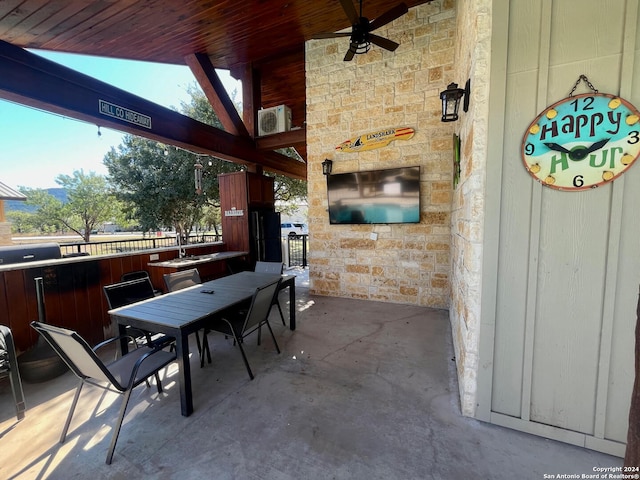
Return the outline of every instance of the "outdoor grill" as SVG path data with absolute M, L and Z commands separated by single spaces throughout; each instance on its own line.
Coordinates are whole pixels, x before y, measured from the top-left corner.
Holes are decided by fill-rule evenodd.
M 20 245 L 0 247 L 0 265 L 30 262 L 61 258 L 61 252 L 59 244 L 55 243 L 43 243 L 37 244 Z

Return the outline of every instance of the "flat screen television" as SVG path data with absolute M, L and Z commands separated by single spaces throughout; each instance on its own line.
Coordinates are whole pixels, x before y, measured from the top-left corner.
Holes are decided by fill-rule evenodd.
M 334 174 L 327 176 L 328 201 L 330 224 L 375 224 L 420 223 L 420 166 L 413 166 L 379 170 Z

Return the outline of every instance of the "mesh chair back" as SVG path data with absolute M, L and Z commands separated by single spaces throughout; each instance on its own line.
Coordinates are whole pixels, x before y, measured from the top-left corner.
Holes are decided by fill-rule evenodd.
M 121 275 L 121 281 L 123 282 L 128 281 L 145 278 L 150 279 L 149 274 L 147 271 L 143 270 L 138 270 L 140 271 L 134 271 L 125 273 Z
M 0 335 L 0 374 L 4 373 L 9 371 L 10 367 L 9 362 L 9 357 L 8 350 L 4 336 L 5 335 Z
M 198 270 L 196 268 L 163 275 L 164 282 L 166 287 L 169 292 L 180 290 L 201 283 L 201 281 Z
M 284 265 L 282 262 L 271 262 L 257 261 L 255 267 L 254 271 L 256 272 L 267 273 L 282 274 Z
M 148 277 L 105 286 L 103 288 L 110 309 L 118 308 L 133 303 L 155 297 L 153 286 Z
M 281 280 L 280 279 L 264 287 L 257 288 L 253 296 L 251 305 L 246 317 L 246 318 L 242 332 L 246 332 L 251 330 L 256 327 L 267 318 L 275 295 Z
M 96 380 L 110 383 L 120 390 L 124 390 L 124 386 L 120 385 L 110 373 L 103 363 L 86 341 L 75 332 L 67 329 L 37 322 L 32 322 L 32 326 L 37 330 L 76 375 L 81 378 L 92 378 Z

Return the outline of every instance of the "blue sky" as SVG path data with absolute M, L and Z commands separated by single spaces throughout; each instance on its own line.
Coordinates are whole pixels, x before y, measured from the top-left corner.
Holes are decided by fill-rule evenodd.
M 104 175 L 108 173 L 101 162 L 108 151 L 121 143 L 123 133 L 102 127 L 100 137 L 96 125 L 0 100 L 0 181 L 13 188 L 24 186 L 35 188 L 58 187 L 54 179 L 60 174 L 70 175 L 76 170 L 92 171 Z M 181 102 L 189 102 L 188 87 L 196 82 L 188 67 L 92 57 L 51 52 L 34 51 L 34 53 L 164 106 L 180 108 Z M 219 71 L 220 76 L 228 91 L 237 90 L 241 99 L 241 86 L 226 71 Z

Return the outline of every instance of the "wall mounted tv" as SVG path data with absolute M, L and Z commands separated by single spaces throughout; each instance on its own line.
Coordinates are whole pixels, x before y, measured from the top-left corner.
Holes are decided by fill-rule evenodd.
M 330 224 L 375 224 L 420 223 L 420 166 L 413 166 L 380 170 L 333 174 L 327 177 L 328 201 Z

